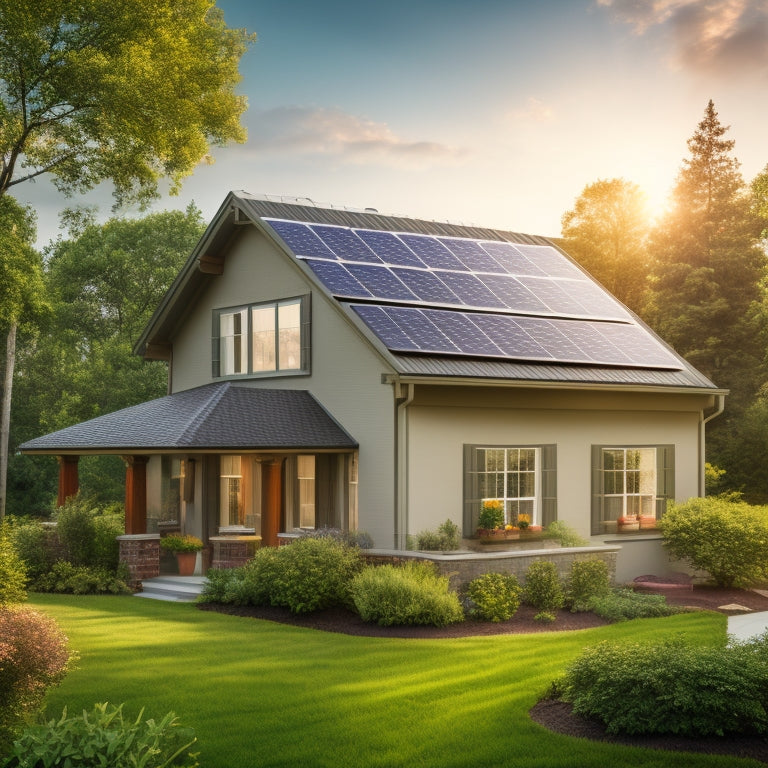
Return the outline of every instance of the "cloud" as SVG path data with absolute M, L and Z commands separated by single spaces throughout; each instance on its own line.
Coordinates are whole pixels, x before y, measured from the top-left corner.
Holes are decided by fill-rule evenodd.
M 408 141 L 398 136 L 385 124 L 363 118 L 335 109 L 318 107 L 286 106 L 252 113 L 249 122 L 249 145 L 260 152 L 265 150 L 317 155 L 333 155 L 348 163 L 361 164 L 374 162 L 395 163 L 410 166 L 419 166 L 450 163 L 463 156 L 465 151 L 435 141 Z
M 675 62 L 683 68 L 721 77 L 760 75 L 768 76 L 768 2 L 764 0 L 596 0 L 599 6 L 611 8 L 618 19 L 633 26 L 635 33 L 641 36 L 654 26 L 667 25 L 673 34 L 675 43 Z
M 530 122 L 543 123 L 551 121 L 555 115 L 554 109 L 540 99 L 530 96 L 523 107 L 511 111 L 509 115 L 511 119 L 518 121 L 523 120 Z

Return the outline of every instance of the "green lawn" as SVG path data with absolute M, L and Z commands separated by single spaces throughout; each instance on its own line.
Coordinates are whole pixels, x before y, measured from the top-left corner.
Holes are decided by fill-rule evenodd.
M 663 619 L 642 620 L 586 631 L 434 641 L 350 637 L 197 610 L 194 606 L 123 597 L 31 595 L 31 604 L 56 618 L 80 656 L 77 667 L 48 698 L 49 714 L 58 714 L 65 704 L 72 713 L 100 701 L 125 702 L 129 715 L 145 706 L 147 716 L 161 716 L 171 709 L 197 733 L 203 768 L 255 768 L 263 766 L 351 768 L 401 767 L 458 768 L 619 768 L 623 766 L 654 766 L 659 768 L 761 766 L 755 762 L 725 757 L 683 755 L 602 744 L 552 734 L 531 721 L 526 713 L 549 683 L 582 648 L 604 639 L 658 639 L 681 631 L 702 645 L 726 632 L 725 617 L 711 613 L 684 614 Z

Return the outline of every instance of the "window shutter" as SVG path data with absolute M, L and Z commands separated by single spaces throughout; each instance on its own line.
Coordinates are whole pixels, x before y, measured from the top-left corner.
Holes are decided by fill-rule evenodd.
M 211 350 L 212 368 L 212 378 L 219 378 L 221 374 L 220 371 L 220 339 L 218 327 L 218 315 L 214 314 L 213 332 L 211 341 L 212 352 Z
M 675 499 L 674 478 L 674 445 L 665 445 L 657 447 L 657 483 L 656 516 L 659 520 L 666 511 L 667 501 Z
M 477 527 L 480 510 L 478 472 L 478 458 L 477 447 L 474 445 L 464 444 L 464 494 L 463 517 L 463 535 L 468 538 L 474 535 Z
M 557 448 L 555 444 L 541 446 L 541 465 L 542 525 L 546 526 L 557 519 Z
M 603 485 L 602 458 L 602 446 L 597 445 L 593 445 L 591 451 L 592 483 L 591 527 L 591 531 L 592 535 L 598 535 L 602 534 L 601 521 L 602 498 L 604 490 Z

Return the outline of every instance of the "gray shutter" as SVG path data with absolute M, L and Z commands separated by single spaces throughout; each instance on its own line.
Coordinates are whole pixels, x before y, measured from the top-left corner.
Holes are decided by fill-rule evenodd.
M 591 451 L 592 494 L 591 515 L 591 531 L 592 535 L 598 535 L 602 534 L 601 518 L 603 495 L 602 446 L 598 445 L 593 445 Z
M 214 310 L 212 320 L 211 354 L 212 364 L 212 378 L 219 378 L 221 374 L 220 371 L 220 324 L 219 317 L 220 313 Z
M 658 520 L 663 516 L 666 510 L 668 501 L 675 498 L 674 480 L 675 476 L 674 465 L 674 445 L 663 445 L 657 447 L 657 484 L 656 507 L 656 516 Z
M 557 448 L 555 444 L 541 446 L 541 483 L 542 525 L 546 526 L 557 519 Z
M 464 457 L 463 462 L 464 471 L 463 536 L 468 537 L 474 536 L 477 526 L 480 510 L 479 488 L 477 468 L 477 446 L 467 444 L 463 446 Z

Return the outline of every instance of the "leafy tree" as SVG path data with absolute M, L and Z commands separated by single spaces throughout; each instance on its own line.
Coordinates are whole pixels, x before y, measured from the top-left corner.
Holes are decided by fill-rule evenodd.
M 623 179 L 599 180 L 586 186 L 571 209 L 562 216 L 562 233 L 565 249 L 589 272 L 620 300 L 633 310 L 638 311 L 642 308 L 647 283 L 648 265 L 647 240 L 649 229 L 645 195 L 638 186 Z
M 157 195 L 159 179 L 169 178 L 172 194 L 208 153 L 210 146 L 245 140 L 240 118 L 246 107 L 245 99 L 235 93 L 238 61 L 252 38 L 243 30 L 229 30 L 213 0 L 77 0 L 52 0 L 34 4 L 0 0 L 0 198 L 16 185 L 47 173 L 61 192 L 72 195 L 110 180 L 117 203 L 132 201 L 144 204 Z M 16 324 L 9 324 L 6 378 L 13 375 Z M 0 415 L 0 436 L 8 431 L 6 408 Z M 10 398 L 10 386 L 5 386 L 5 397 Z
M 192 205 L 185 211 L 161 212 L 135 220 L 114 218 L 103 224 L 86 223 L 78 228 L 72 238 L 59 240 L 47 250 L 45 279 L 53 310 L 46 332 L 23 358 L 14 407 L 13 437 L 16 442 L 167 394 L 167 369 L 165 363 L 144 361 L 132 353 L 133 345 L 205 228 L 200 211 Z M 50 457 L 13 456 L 8 508 L 17 513 L 46 510 L 56 490 L 56 465 Z M 118 456 L 81 458 L 81 487 L 104 502 L 118 499 L 124 490 L 124 468 Z
M 710 100 L 703 119 L 688 144 L 691 156 L 684 160 L 672 197 L 673 207 L 651 235 L 652 277 L 644 316 L 659 333 L 693 364 L 720 386 L 730 389 L 725 418 L 716 419 L 709 431 L 708 459 L 721 466 L 732 476 L 732 467 L 720 460 L 731 425 L 750 403 L 764 378 L 764 357 L 765 339 L 761 305 L 764 297 L 765 255 L 759 245 L 760 223 L 754 213 L 750 196 L 739 170 L 739 163 L 732 155 L 734 141 L 724 138 L 728 129 L 720 123 L 714 104 Z

